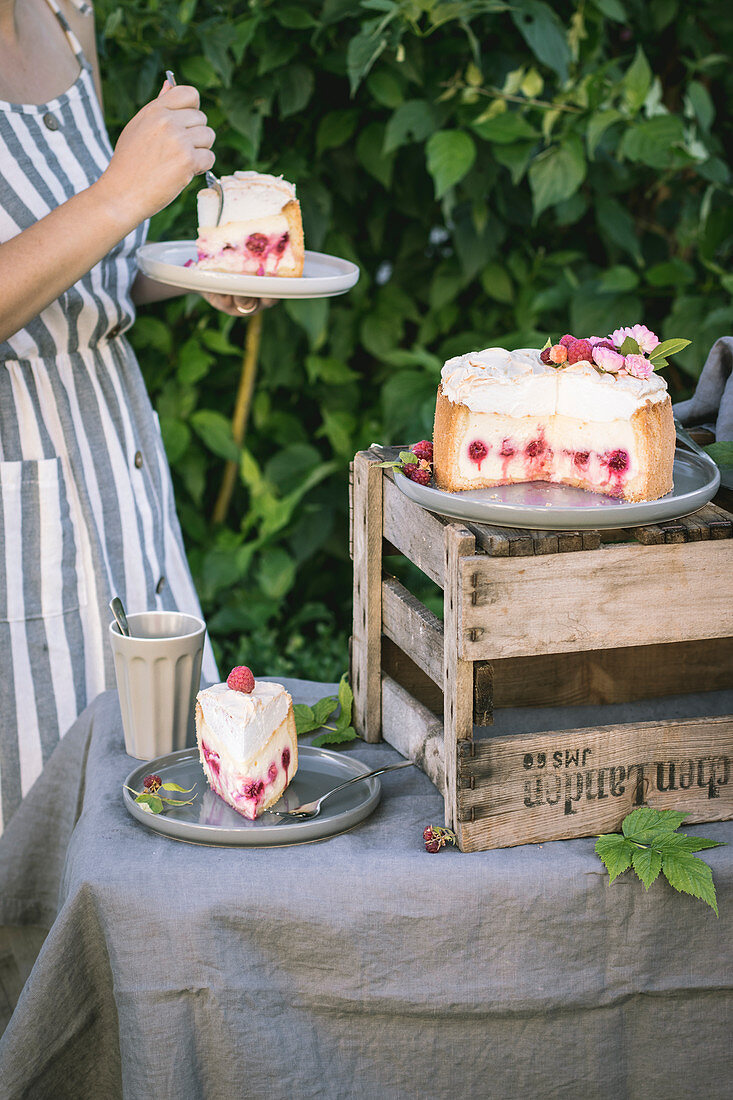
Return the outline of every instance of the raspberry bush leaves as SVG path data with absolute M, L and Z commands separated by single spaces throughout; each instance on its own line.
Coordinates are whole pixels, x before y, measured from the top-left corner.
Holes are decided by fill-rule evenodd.
M 348 681 L 348 677 L 345 672 L 340 679 L 338 697 L 328 695 L 311 706 L 296 703 L 293 708 L 298 736 L 323 728 L 326 732 L 318 735 L 311 743 L 315 746 L 352 742 L 358 736 L 351 722 L 353 702 L 353 693 Z M 335 712 L 338 707 L 339 712 L 333 723 L 329 724 L 328 720 Z
M 598 837 L 595 849 L 609 873 L 611 883 L 621 874 L 632 867 L 647 891 L 661 873 L 673 888 L 704 901 L 718 915 L 717 899 L 710 866 L 694 854 L 699 851 L 720 846 L 720 842 L 697 836 L 689 836 L 677 831 L 689 815 L 684 812 L 640 807 L 629 814 L 623 821 L 621 834 L 605 834 Z

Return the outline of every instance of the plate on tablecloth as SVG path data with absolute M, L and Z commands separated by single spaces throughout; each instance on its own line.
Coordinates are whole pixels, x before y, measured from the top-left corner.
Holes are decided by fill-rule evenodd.
M 277 299 L 305 299 L 325 297 L 343 294 L 355 285 L 359 277 L 359 267 L 350 261 L 329 255 L 306 250 L 303 276 L 296 278 L 250 275 L 213 271 L 200 271 L 195 265 L 185 266 L 188 262 L 197 260 L 196 241 L 189 240 L 148 243 L 137 250 L 137 262 L 141 271 L 153 280 L 191 291 Z
M 672 491 L 660 500 L 631 503 L 572 487 L 542 482 L 530 482 L 477 490 L 449 493 L 431 485 L 423 486 L 409 479 L 395 469 L 395 481 L 400 490 L 412 500 L 428 510 L 448 517 L 506 527 L 545 530 L 583 530 L 625 528 L 660 523 L 689 515 L 710 501 L 720 485 L 720 471 L 711 459 L 678 447 L 675 452 Z
M 350 829 L 371 814 L 380 800 L 381 786 L 377 776 L 353 785 L 327 801 L 318 817 L 300 821 L 281 819 L 267 811 L 253 821 L 243 818 L 208 787 L 196 748 L 187 748 L 139 765 L 126 778 L 123 793 L 125 805 L 130 814 L 149 828 L 175 839 L 196 843 L 231 846 L 274 846 L 318 840 Z M 317 798 L 347 780 L 373 770 L 356 759 L 324 749 L 311 746 L 298 746 L 299 766 L 295 777 L 276 807 L 289 810 Z M 169 792 L 172 798 L 196 797 L 191 805 L 171 808 L 158 815 L 145 811 L 126 787 L 141 791 L 144 777 L 149 774 L 159 774 L 163 783 L 173 782 L 186 789 L 196 786 L 190 796 Z

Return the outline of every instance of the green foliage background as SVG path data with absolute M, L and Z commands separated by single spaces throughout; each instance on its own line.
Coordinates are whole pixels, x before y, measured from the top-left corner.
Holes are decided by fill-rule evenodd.
M 733 329 L 733 209 L 730 178 L 733 8 L 723 0 L 513 0 L 313 0 L 218 3 L 207 0 L 96 0 L 108 121 L 113 137 L 140 105 L 158 92 L 166 68 L 198 87 L 216 137 L 217 173 L 249 168 L 281 173 L 298 184 L 308 247 L 354 259 L 363 273 L 356 289 L 342 298 L 280 304 L 265 315 L 258 382 L 245 448 L 238 454 L 229 429 L 246 327 L 189 296 L 143 312 L 132 335 L 161 422 L 193 572 L 223 666 L 245 662 L 259 671 L 335 679 L 345 666 L 352 574 L 348 557 L 348 464 L 355 451 L 370 444 L 428 437 L 440 367 L 447 356 L 501 342 L 511 347 L 543 344 L 547 335 L 604 333 L 619 324 L 643 321 L 662 335 L 694 339 L 666 373 L 675 398 L 690 392 L 712 340 Z M 150 240 L 194 237 L 196 184 L 153 221 Z M 240 474 L 227 523 L 214 528 L 210 518 L 226 458 L 237 458 Z

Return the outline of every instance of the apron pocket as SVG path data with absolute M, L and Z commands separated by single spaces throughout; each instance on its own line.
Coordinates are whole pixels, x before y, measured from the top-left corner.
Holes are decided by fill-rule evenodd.
M 87 604 L 84 580 L 77 567 L 77 546 L 61 459 L 55 456 L 49 459 L 0 462 L 0 621 L 10 622 L 61 615 Z

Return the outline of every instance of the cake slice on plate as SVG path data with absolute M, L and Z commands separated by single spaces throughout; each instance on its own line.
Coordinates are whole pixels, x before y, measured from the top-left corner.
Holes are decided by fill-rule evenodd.
M 282 685 L 265 681 L 256 681 L 248 668 L 242 666 L 232 670 L 226 683 L 217 684 L 198 693 L 195 710 L 197 744 L 205 776 L 212 790 L 244 817 L 252 820 L 277 802 L 295 775 L 298 765 L 297 735 L 291 697 Z
M 198 269 L 260 276 L 301 277 L 304 264 L 304 242 L 300 207 L 293 184 L 280 177 L 250 171 L 238 172 L 220 179 L 224 197 L 221 215 L 217 224 L 219 197 L 215 190 L 207 188 L 198 192 L 198 236 L 197 241 Z

